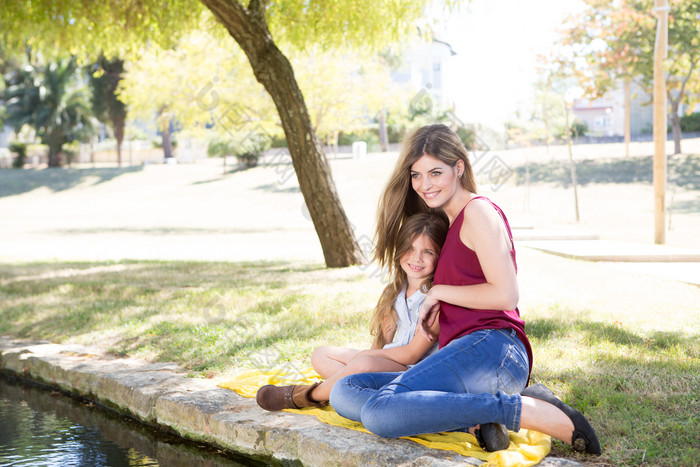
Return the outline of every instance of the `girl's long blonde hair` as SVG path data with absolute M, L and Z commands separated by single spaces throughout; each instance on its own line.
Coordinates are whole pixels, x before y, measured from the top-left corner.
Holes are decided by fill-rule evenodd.
M 430 155 L 453 167 L 461 160 L 464 164 L 464 171 L 460 179 L 462 186 L 470 192 L 476 193 L 476 185 L 473 172 L 465 146 L 455 132 L 442 123 L 422 127 L 406 137 L 403 143 L 402 149 L 393 172 L 381 196 L 378 207 L 376 228 L 374 241 L 375 247 L 373 255 L 375 261 L 383 268 L 391 268 L 398 239 L 398 232 L 403 222 L 411 215 L 421 212 L 437 211 L 428 207 L 411 186 L 410 174 L 411 166 L 424 155 Z
M 370 333 L 374 337 L 373 348 L 380 348 L 387 344 L 384 337 L 395 330 L 398 316 L 393 306 L 394 301 L 407 282 L 407 276 L 400 264 L 401 258 L 411 247 L 416 238 L 424 234 L 432 242 L 436 255 L 439 255 L 447 234 L 448 226 L 447 216 L 441 212 L 434 213 L 419 213 L 408 218 L 397 232 L 396 247 L 392 255 L 393 260 L 390 269 L 393 280 L 384 289 L 375 308 L 370 325 Z M 425 292 L 432 286 L 432 274 L 421 286 L 421 290 Z

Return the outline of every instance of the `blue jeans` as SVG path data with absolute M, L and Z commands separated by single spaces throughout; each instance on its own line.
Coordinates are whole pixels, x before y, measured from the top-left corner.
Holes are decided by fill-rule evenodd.
M 392 438 L 419 434 L 464 430 L 477 425 L 492 422 L 503 424 L 512 431 L 519 431 L 521 404 L 520 394 L 528 380 L 529 362 L 525 347 L 512 330 L 487 329 L 474 332 L 456 339 L 440 350 L 403 373 L 366 373 L 347 376 L 333 386 L 329 402 L 340 415 L 362 423 L 367 430 L 380 436 Z

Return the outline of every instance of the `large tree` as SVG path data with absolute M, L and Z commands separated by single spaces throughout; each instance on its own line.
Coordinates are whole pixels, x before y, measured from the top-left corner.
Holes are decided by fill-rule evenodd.
M 395 103 L 403 102 L 406 107 L 411 97 L 408 86 L 402 86 L 391 82 L 390 70 L 379 54 L 341 48 L 325 51 L 316 46 L 301 53 L 295 53 L 291 58 L 297 79 L 303 92 L 310 114 L 315 133 L 321 138 L 325 136 L 336 145 L 339 132 L 349 133 L 366 129 L 369 121 L 379 114 L 381 110 Z
M 563 43 L 565 47 L 558 59 L 577 77 L 591 98 L 599 97 L 621 81 L 625 82 L 628 92 L 629 80 L 635 80 L 652 96 L 654 49 L 656 30 L 656 20 L 653 0 L 585 0 L 587 8 L 570 18 L 562 32 Z M 700 87 L 700 74 L 698 64 L 700 60 L 700 0 L 671 0 L 670 5 L 668 34 L 669 52 L 666 67 L 666 84 L 673 132 L 675 153 L 681 153 L 680 104 L 685 102 L 690 107 L 696 101 Z
M 170 126 L 176 123 L 181 133 L 199 137 L 206 136 L 204 129 L 210 129 L 206 133 L 216 133 L 219 139 L 245 143 L 254 133 L 261 132 L 268 134 L 279 132 L 275 110 L 271 100 L 263 88 L 255 79 L 245 56 L 240 50 L 232 50 L 222 45 L 220 36 L 207 29 L 203 22 L 202 30 L 189 32 L 181 37 L 173 47 L 164 48 L 154 43 L 149 44 L 139 53 L 139 59 L 127 64 L 127 71 L 117 90 L 120 99 L 127 104 L 132 117 L 144 122 L 154 121 L 163 138 L 163 147 L 166 159 L 172 156 L 167 145 Z
M 122 145 L 127 112 L 126 106 L 117 96 L 115 92 L 124 74 L 124 61 L 120 58 L 107 59 L 102 55 L 95 65 L 95 69 L 90 77 L 90 85 L 92 89 L 92 106 L 96 117 L 102 121 L 110 124 L 117 144 L 118 165 L 122 166 Z
M 7 121 L 18 133 L 25 124 L 33 127 L 43 143 L 48 146 L 48 167 L 57 167 L 63 164 L 61 156 L 64 144 L 77 139 L 83 139 L 94 132 L 94 120 L 89 102 L 90 96 L 88 88 L 84 83 L 74 59 L 68 58 L 44 65 L 27 65 L 23 70 L 17 70 L 16 79 L 10 79 L 10 84 L 5 92 Z
M 314 132 L 304 100 L 289 61 L 277 44 L 283 44 L 300 48 L 311 42 L 326 46 L 340 43 L 355 46 L 382 45 L 412 30 L 412 23 L 421 16 L 428 1 L 400 2 L 389 0 L 352 0 L 322 1 L 283 0 L 272 2 L 268 0 L 251 0 L 247 5 L 235 0 L 200 0 L 246 54 L 256 78 L 269 93 L 278 111 L 300 187 L 320 241 L 327 266 L 340 267 L 358 263 L 363 260 L 361 251 L 339 200 L 326 158 Z M 138 2 L 75 0 L 65 0 L 61 2 L 37 2 L 26 0 L 7 0 L 0 14 L 0 26 L 6 34 L 44 48 L 61 47 L 75 53 L 95 53 L 97 48 L 122 56 L 149 39 L 163 44 L 175 39 L 178 33 L 196 26 L 199 21 L 200 3 L 193 0 L 172 0 L 165 8 L 160 0 L 143 0 Z

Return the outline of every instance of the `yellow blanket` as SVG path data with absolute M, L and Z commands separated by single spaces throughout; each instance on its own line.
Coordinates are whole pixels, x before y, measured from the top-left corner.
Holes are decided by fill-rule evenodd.
M 536 432 L 523 429 L 516 433 L 509 432 L 511 443 L 507 450 L 489 453 L 480 448 L 475 438 L 470 434 L 453 432 L 421 435 L 405 438 L 432 448 L 454 451 L 462 455 L 473 457 L 486 461 L 487 465 L 510 466 L 531 466 L 537 464 L 549 453 L 551 441 L 549 436 Z M 312 384 L 323 379 L 310 368 L 302 371 L 290 371 L 283 369 L 257 370 L 246 370 L 226 377 L 218 386 L 233 390 L 244 397 L 253 398 L 260 387 L 267 384 L 279 385 Z M 360 423 L 349 420 L 337 414 L 331 407 L 321 408 L 305 408 L 300 410 L 290 409 L 285 411 L 316 416 L 321 421 L 325 423 L 361 431 L 368 432 Z

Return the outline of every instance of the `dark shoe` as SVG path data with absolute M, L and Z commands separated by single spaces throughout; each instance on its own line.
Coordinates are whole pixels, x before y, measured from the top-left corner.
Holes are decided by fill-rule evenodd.
M 596 435 L 592 427 L 585 417 L 579 412 L 566 404 L 556 397 L 552 391 L 542 384 L 536 384 L 526 388 L 521 392 L 521 396 L 526 396 L 545 401 L 555 406 L 565 413 L 571 420 L 574 426 L 574 430 L 572 434 L 572 447 L 576 451 L 599 455 L 601 454 L 601 449 Z
M 299 409 L 305 407 L 323 407 L 327 405 L 329 401 L 315 401 L 310 399 L 309 395 L 312 389 L 321 383 L 316 383 L 312 385 L 304 385 L 282 386 L 267 385 L 260 388 L 256 394 L 256 401 L 261 408 L 270 411 L 278 411 L 284 409 Z
M 510 441 L 507 429 L 504 425 L 496 423 L 489 423 L 485 424 L 481 424 L 479 428 L 475 430 L 474 435 L 476 438 L 480 447 L 485 451 L 489 452 L 493 452 L 507 449 L 510 445 Z

